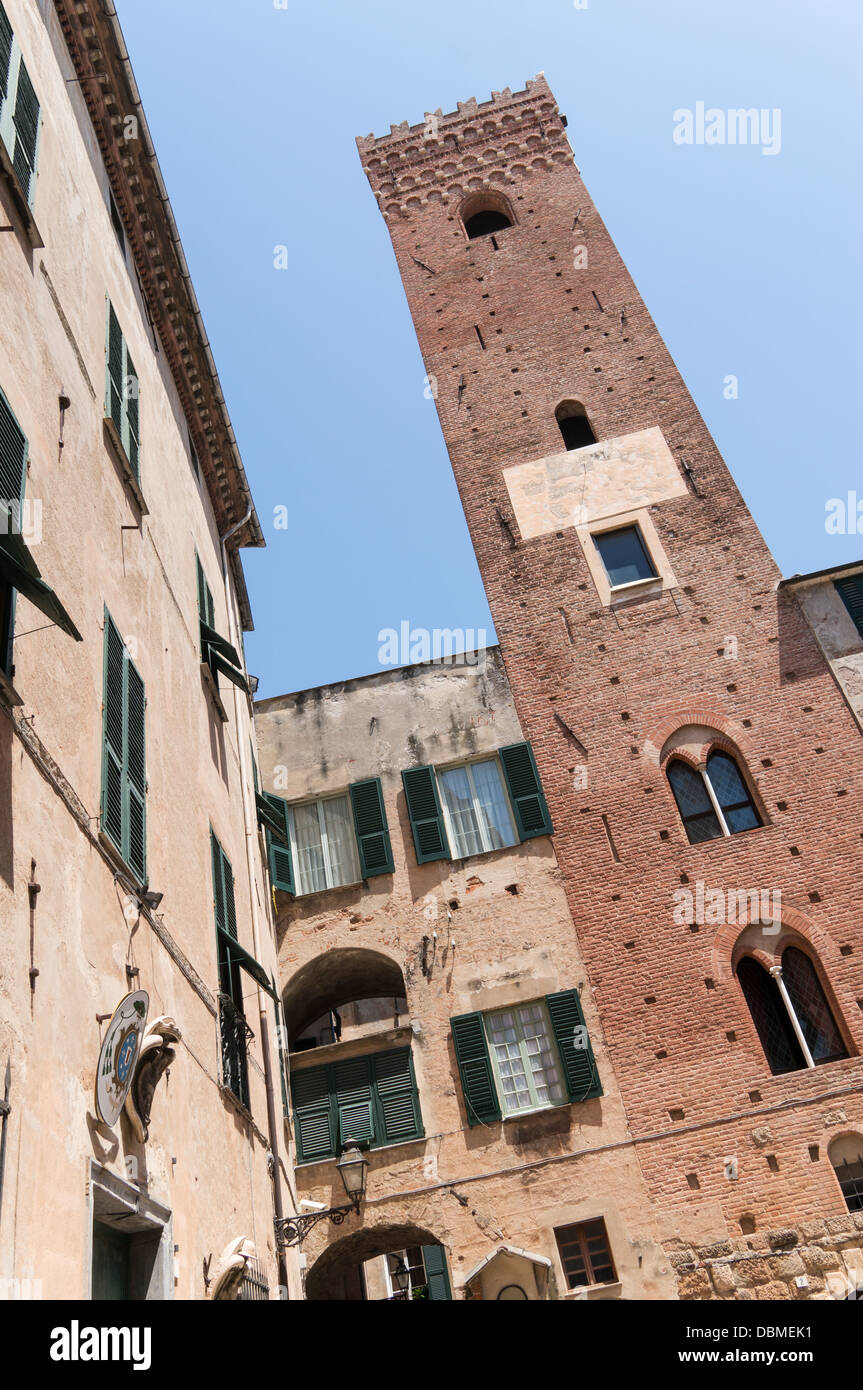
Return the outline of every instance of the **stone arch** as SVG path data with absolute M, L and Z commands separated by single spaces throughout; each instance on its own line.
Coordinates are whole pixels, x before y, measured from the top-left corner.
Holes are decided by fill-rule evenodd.
M 316 1301 L 355 1301 L 364 1297 L 358 1271 L 363 1263 L 378 1256 L 413 1246 L 441 1246 L 447 1266 L 449 1261 L 446 1249 L 438 1237 L 426 1228 L 415 1224 L 402 1223 L 365 1226 L 360 1230 L 329 1244 L 310 1267 L 306 1279 L 306 1299 Z
M 349 1003 L 382 998 L 406 999 L 406 988 L 404 976 L 399 960 L 383 950 L 358 947 L 333 947 L 305 963 L 287 980 L 282 996 L 286 1029 L 290 1045 L 301 1035 L 303 1028 L 330 1010 L 337 1010 Z

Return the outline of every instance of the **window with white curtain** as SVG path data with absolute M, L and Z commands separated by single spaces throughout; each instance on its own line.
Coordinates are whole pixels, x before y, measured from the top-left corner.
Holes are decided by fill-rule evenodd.
M 452 857 L 461 858 L 514 845 L 517 837 L 512 815 L 499 764 L 496 757 L 436 772 Z
M 563 1103 L 566 1098 L 558 1055 L 546 1009 L 541 1001 L 485 1014 L 485 1023 L 499 1096 L 505 1115 L 545 1108 Z
M 361 875 L 353 820 L 348 796 L 339 796 L 289 807 L 289 817 L 292 851 L 297 883 L 297 894 L 301 895 L 360 881 Z

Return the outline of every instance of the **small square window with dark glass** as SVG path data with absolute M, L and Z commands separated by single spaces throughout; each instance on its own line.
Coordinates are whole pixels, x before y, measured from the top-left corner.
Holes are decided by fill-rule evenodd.
M 602 560 L 612 589 L 643 580 L 658 577 L 644 543 L 639 528 L 633 525 L 595 535 L 593 538 Z
M 601 1219 L 554 1229 L 568 1288 L 574 1288 L 615 1282 L 617 1278 L 604 1223 Z

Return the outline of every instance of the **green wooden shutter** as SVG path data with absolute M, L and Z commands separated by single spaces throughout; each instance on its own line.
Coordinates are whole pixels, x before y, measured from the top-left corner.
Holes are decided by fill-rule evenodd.
M 451 1018 L 451 1027 L 469 1126 L 501 1120 L 501 1111 L 493 1076 L 481 1013 L 473 1013 Z
M 428 1296 L 429 1300 L 443 1301 L 452 1299 L 445 1249 L 440 1245 L 427 1245 L 422 1247 L 422 1253 L 427 1279 Z
M 146 836 L 145 691 L 143 682 L 129 656 L 119 632 L 106 610 L 105 615 L 105 659 L 103 705 L 103 750 L 101 826 L 140 882 L 146 881 Z
M 294 1113 L 294 1126 L 298 1161 L 305 1162 L 334 1156 L 336 1151 L 337 1115 L 331 1092 L 333 1067 L 324 1066 L 295 1071 L 290 1079 Z
M 377 1114 L 376 1134 L 378 1143 L 393 1143 L 418 1138 L 424 1135 L 410 1047 L 379 1053 L 372 1057 Z
M 207 581 L 200 559 L 196 550 L 195 555 L 199 621 L 213 628 L 214 624 L 214 603 L 213 596 Z
M 106 355 L 106 399 L 105 414 L 112 420 L 118 435 L 122 441 L 124 408 L 123 401 L 124 379 L 124 347 L 123 336 L 113 306 L 109 300 L 108 307 L 107 348 Z
M 143 680 L 127 655 L 126 664 L 127 698 L 127 719 L 126 723 L 127 749 L 126 765 L 127 769 L 128 830 L 128 864 L 142 882 L 146 880 L 146 781 L 145 758 L 145 694 Z
M 601 1096 L 603 1091 L 582 1012 L 579 996 L 575 989 L 549 995 L 545 998 L 565 1076 L 570 1100 L 577 1102 Z
M 125 352 L 124 395 L 125 408 L 124 413 L 124 430 L 123 443 L 136 479 L 140 480 L 140 428 L 139 379 L 133 362 L 124 341 Z
M 16 175 L 28 203 L 32 207 L 35 194 L 35 176 L 40 117 L 40 105 L 26 67 L 22 59 L 19 65 L 14 114 L 15 144 L 13 163 Z
M 520 840 L 524 841 L 530 838 L 554 833 L 530 742 L 525 742 L 500 749 L 499 754 L 516 820 Z
M 836 590 L 839 594 L 861 637 L 863 637 L 863 575 L 857 574 L 834 581 Z
M 450 857 L 449 848 L 433 768 L 428 765 L 401 771 L 418 864 Z
M 285 844 L 280 844 L 268 829 L 267 834 L 267 848 L 270 877 L 272 886 L 279 891 L 294 894 L 295 890 L 288 817 L 288 805 L 282 798 L 265 791 L 263 797 L 271 809 L 279 816 L 284 827 Z
M 0 3 L 0 107 L 7 96 L 8 91 L 9 75 L 13 34 L 11 26 L 4 8 Z
M 15 518 L 15 508 L 20 506 L 24 495 L 28 447 L 27 440 L 17 421 L 4 394 L 0 390 L 0 499 L 8 504 L 11 513 L 10 524 Z
M 237 941 L 237 932 L 233 874 L 231 864 L 215 835 L 211 829 L 211 845 L 215 917 L 217 927 Z
M 394 872 L 394 864 L 380 777 L 353 783 L 349 788 L 363 879 Z
M 375 1138 L 372 1085 L 370 1061 L 369 1057 L 357 1057 L 333 1065 L 333 1085 L 338 1117 L 338 1142 L 340 1150 L 351 1138 L 361 1145 L 369 1146 Z
M 124 645 L 116 626 L 106 613 L 104 659 L 102 804 L 101 811 L 102 829 L 119 851 L 124 853 L 124 752 L 125 748 Z

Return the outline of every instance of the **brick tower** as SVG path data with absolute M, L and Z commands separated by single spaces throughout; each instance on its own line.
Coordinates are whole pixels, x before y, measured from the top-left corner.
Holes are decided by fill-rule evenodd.
M 711 1281 L 694 1213 L 708 1213 L 703 1230 L 724 1233 L 731 1253 L 807 1246 L 832 1226 L 852 1252 L 863 1243 L 863 1069 L 860 731 L 792 594 L 777 589 L 779 572 L 580 178 L 553 95 L 541 74 L 521 92 L 506 91 L 358 141 L 359 153 L 390 233 L 523 729 L 533 746 L 549 805 L 571 914 L 650 1197 L 658 1209 L 689 1213 L 685 1239 L 668 1227 L 672 1262 L 685 1269 L 680 1296 L 732 1297 L 733 1279 Z M 799 1297 L 827 1294 L 838 1259 L 821 1249 L 808 1259 L 783 1255 Z M 768 1289 L 783 1272 L 766 1265 L 759 1283 Z

